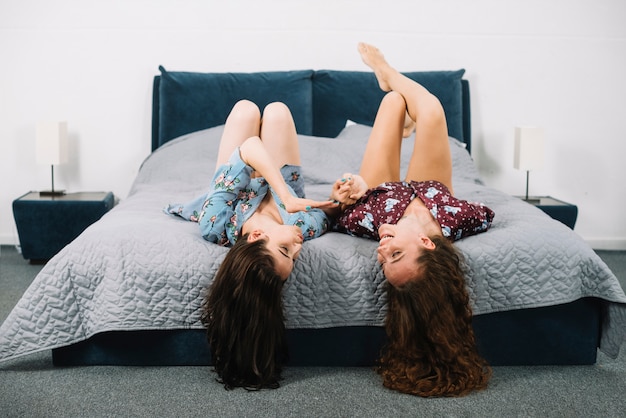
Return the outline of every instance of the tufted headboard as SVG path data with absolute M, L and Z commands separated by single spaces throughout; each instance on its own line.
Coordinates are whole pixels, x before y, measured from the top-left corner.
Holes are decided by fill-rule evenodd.
M 375 77 L 372 72 L 324 70 L 303 70 L 247 73 L 218 73 L 170 72 L 159 66 L 161 74 L 154 77 L 153 88 L 152 131 L 152 150 L 181 135 L 223 124 L 233 105 L 240 99 L 248 99 L 256 103 L 261 109 L 270 102 L 281 101 L 287 104 L 292 112 L 298 133 L 312 136 L 335 137 L 345 126 L 347 119 L 361 124 L 372 125 L 380 102 L 384 94 L 378 87 Z M 449 135 L 467 144 L 467 149 L 471 150 L 471 131 L 468 81 L 463 79 L 464 69 L 453 71 L 408 72 L 404 74 L 420 83 L 439 98 L 446 113 Z

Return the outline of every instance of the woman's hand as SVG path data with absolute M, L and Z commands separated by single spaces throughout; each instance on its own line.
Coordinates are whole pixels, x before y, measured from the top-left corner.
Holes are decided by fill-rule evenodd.
M 300 211 L 308 211 L 314 208 L 325 209 L 329 209 L 337 207 L 338 203 L 331 201 L 333 200 L 325 201 L 316 201 L 311 199 L 299 198 L 290 194 L 286 195 L 288 196 L 281 197 L 281 199 L 286 211 L 290 213 L 294 213 Z
M 345 205 L 353 205 L 359 198 L 363 196 L 368 189 L 368 187 L 365 181 L 360 175 L 349 173 L 344 173 L 343 177 L 339 179 L 334 183 L 330 198 Z

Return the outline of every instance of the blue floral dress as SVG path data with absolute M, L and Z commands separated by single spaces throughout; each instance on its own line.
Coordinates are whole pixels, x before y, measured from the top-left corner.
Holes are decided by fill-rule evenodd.
M 256 210 L 269 191 L 278 207 L 284 225 L 299 226 L 306 241 L 320 236 L 328 230 L 329 222 L 325 213 L 319 209 L 314 209 L 292 213 L 287 212 L 282 202 L 263 177 L 250 178 L 254 170 L 241 159 L 239 149 L 235 149 L 228 162 L 217 169 L 212 180 L 208 193 L 204 194 L 185 204 L 171 204 L 164 209 L 166 213 L 176 215 L 193 222 L 198 222 L 202 235 L 206 240 L 225 246 L 233 245 L 240 235 L 241 227 Z M 292 195 L 304 198 L 304 181 L 300 173 L 301 166 L 285 165 L 280 170 Z

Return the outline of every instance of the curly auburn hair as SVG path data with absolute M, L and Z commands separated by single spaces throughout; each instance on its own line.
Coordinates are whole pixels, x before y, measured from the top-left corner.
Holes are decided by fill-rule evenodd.
M 388 340 L 376 369 L 382 377 L 384 386 L 397 391 L 424 397 L 447 396 L 463 396 L 473 391 L 486 388 L 492 372 L 488 364 L 477 351 L 472 323 L 472 313 L 467 290 L 461 256 L 451 242 L 441 236 L 435 236 L 430 239 L 437 245 L 434 250 L 424 252 L 418 259 L 421 276 L 400 287 L 394 287 L 387 282 L 388 308 L 385 324 Z
M 247 235 L 240 237 L 227 254 L 214 279 L 203 302 L 201 319 L 207 330 L 207 337 L 215 370 L 219 377 L 218 381 L 229 390 L 240 386 L 249 390 L 258 390 L 264 388 L 278 388 L 283 364 L 288 360 L 285 332 L 285 319 L 282 298 L 283 280 L 276 274 L 274 263 L 263 239 L 248 243 Z

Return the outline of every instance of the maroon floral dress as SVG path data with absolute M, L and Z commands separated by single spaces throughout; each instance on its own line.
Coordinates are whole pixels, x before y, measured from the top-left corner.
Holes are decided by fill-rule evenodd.
M 334 230 L 356 236 L 379 240 L 378 229 L 382 224 L 396 224 L 414 198 L 419 198 L 429 210 L 441 227 L 443 236 L 453 241 L 486 231 L 491 225 L 495 213 L 486 206 L 480 203 L 473 203 L 455 198 L 444 184 L 436 181 L 409 182 L 387 182 L 370 189 L 353 205 L 346 210 L 338 217 L 334 226 Z

